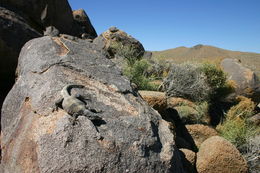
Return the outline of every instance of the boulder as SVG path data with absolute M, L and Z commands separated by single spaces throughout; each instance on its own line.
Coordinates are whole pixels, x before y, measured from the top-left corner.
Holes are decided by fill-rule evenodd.
M 168 98 L 167 99 L 167 103 L 168 107 L 174 108 L 178 106 L 184 106 L 182 105 L 188 106 L 192 108 L 195 108 L 196 104 L 191 101 L 183 98 L 175 97 L 170 97 Z
M 83 9 L 78 9 L 80 10 L 74 10 L 73 13 L 73 17 L 76 22 L 80 27 L 81 31 L 79 31 L 78 35 L 82 37 L 83 35 L 84 34 L 85 34 L 85 38 L 93 39 L 93 38 L 97 37 L 97 34 L 94 28 L 91 23 L 89 18 L 86 13 Z
M 248 172 L 248 168 L 247 164 L 245 160 L 239 152 L 234 145 L 233 145 L 228 141 L 221 137 L 217 136 L 213 136 L 208 139 L 202 143 L 199 151 L 197 154 L 197 159 L 196 166 L 198 173 L 220 173 L 218 172 L 225 173 L 246 173 Z
M 62 33 L 70 33 L 72 29 L 72 25 L 73 21 L 72 11 L 67 0 L 30 0 L 30 3 L 26 0 L 2 0 L 1 2 L 6 6 L 11 9 L 17 11 L 15 12 L 21 13 L 28 18 L 30 24 L 34 25 L 34 27 L 39 28 L 39 31 L 44 29 L 47 26 L 54 26 Z
M 183 162 L 182 160 L 183 166 L 184 168 L 187 173 L 196 173 L 196 153 L 190 150 L 186 149 L 180 149 L 180 151 L 182 154 L 182 158 Z
M 251 98 L 256 102 L 260 102 L 260 82 L 256 74 L 251 70 L 245 67 L 236 59 L 225 59 L 221 61 L 221 66 L 224 72 L 228 74 L 228 79 L 233 82 L 233 83 L 235 90 L 235 95 L 232 97 L 231 95 L 229 99 L 235 98 L 233 97 L 235 96 L 242 95 Z
M 0 93 L 1 91 L 0 98 L 0 109 L 1 111 L 1 106 L 4 99 L 14 83 L 15 79 L 15 69 L 17 65 L 18 57 L 20 50 L 24 43 L 33 38 L 41 36 L 41 34 L 27 24 L 25 19 L 19 15 L 5 8 L 1 7 L 0 8 L 0 53 L 1 57 L 0 70 Z
M 79 36 L 83 33 L 87 33 L 91 38 L 95 38 L 97 36 L 96 32 L 91 23 L 86 13 L 82 10 L 75 11 L 75 13 L 83 12 L 79 16 L 79 18 L 74 18 L 72 10 L 67 0 L 30 0 L 30 2 L 27 0 L 1 0 L 1 6 L 7 7 L 7 8 L 20 14 L 26 19 L 28 24 L 35 29 L 42 33 L 47 26 L 53 26 L 58 29 L 60 33 L 65 34 L 69 34 L 75 36 Z
M 99 47 L 104 49 L 109 53 L 107 57 L 111 59 L 116 58 L 120 60 L 127 52 L 128 56 L 132 56 L 136 58 L 141 58 L 144 54 L 145 51 L 143 45 L 137 40 L 123 31 L 115 27 L 111 27 L 106 31 L 102 33 L 99 37 L 97 37 L 94 41 Z
M 116 172 L 176 172 L 180 173 L 184 172 L 179 154 L 174 142 L 174 136 L 170 131 L 168 123 L 161 119 L 160 115 L 144 102 L 131 87 L 130 83 L 114 63 L 105 57 L 104 53 L 99 49 L 97 45 L 86 40 L 47 36 L 40 38 L 34 39 L 26 43 L 20 54 L 17 73 L 18 77 L 14 86 L 7 96 L 3 105 L 2 114 L 2 163 L 4 172 L 39 172 L 44 173 L 55 172 L 59 173 L 66 172 Z M 103 119 L 91 122 L 86 116 L 80 116 L 75 119 L 61 108 L 55 110 L 55 101 L 61 98 L 61 89 L 68 84 L 79 84 L 85 87 L 71 89 L 71 95 L 81 95 L 90 111 Z
M 140 90 L 139 92 L 143 99 L 152 107 L 156 110 L 160 112 L 162 112 L 166 109 L 167 105 L 166 97 L 164 92 L 150 91 Z
M 258 126 L 260 125 L 260 113 L 256 114 L 249 118 L 248 119 L 249 122 Z
M 207 139 L 213 136 L 214 136 L 218 135 L 217 131 L 214 129 L 208 126 L 200 124 L 194 124 L 192 125 L 187 125 L 185 126 L 187 129 L 189 133 L 193 139 L 197 147 L 200 148 L 201 144 Z

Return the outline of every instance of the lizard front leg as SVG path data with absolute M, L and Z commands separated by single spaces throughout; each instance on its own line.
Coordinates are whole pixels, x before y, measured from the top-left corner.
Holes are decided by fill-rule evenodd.
M 52 108 L 52 112 L 56 111 L 59 109 L 57 108 L 62 108 L 62 103 L 64 99 L 63 98 L 59 98 L 61 99 L 56 100 L 54 106 Z

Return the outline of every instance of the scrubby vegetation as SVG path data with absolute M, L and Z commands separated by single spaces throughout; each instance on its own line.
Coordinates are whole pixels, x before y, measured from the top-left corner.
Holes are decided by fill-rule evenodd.
M 199 68 L 200 68 L 201 72 L 206 76 L 206 82 L 210 89 L 210 91 L 209 98 L 212 100 L 218 100 L 222 99 L 232 92 L 233 92 L 233 87 L 227 81 L 227 75 L 222 71 L 220 67 L 219 67 L 214 64 L 206 63 L 202 63 L 204 64 L 201 64 Z
M 183 63 L 185 64 L 173 65 L 171 70 L 168 76 L 163 83 L 163 87 L 166 92 L 167 96 L 171 96 L 180 97 L 192 100 L 197 102 L 204 101 L 208 101 L 214 99 L 219 99 L 225 96 L 231 92 L 231 88 L 226 81 L 227 80 L 226 76 L 222 70 L 216 66 L 212 64 L 201 64 Z
M 247 160 L 249 167 L 249 172 L 252 173 L 258 173 L 259 171 L 260 154 L 260 135 L 258 135 L 250 138 L 247 143 L 246 152 L 242 153 L 246 160 Z
M 186 63 L 186 64 L 177 65 L 173 65 L 171 70 L 168 76 L 164 81 L 163 84 L 163 88 L 166 92 L 167 96 L 172 97 L 180 97 L 192 100 L 193 101 L 200 101 L 207 100 L 209 95 L 210 89 L 206 82 L 206 77 L 200 70 L 196 64 L 190 64 Z
M 151 80 L 147 77 L 146 78 L 145 73 L 148 69 L 150 65 L 147 60 L 136 60 L 133 64 L 129 65 L 129 64 L 125 67 L 123 71 L 124 75 L 125 75 L 129 78 L 131 82 L 135 83 L 137 85 L 138 89 L 143 90 L 155 90 L 159 87 L 157 85 L 153 84 L 150 83 Z
M 121 62 L 122 66 L 123 74 L 128 77 L 131 82 L 137 85 L 138 90 L 157 90 L 158 86 L 158 85 L 150 83 L 159 72 L 158 69 L 154 70 L 154 66 L 149 62 L 147 60 L 143 59 L 140 53 L 135 47 L 123 45 L 122 43 L 117 42 L 113 42 L 110 46 L 110 51 L 114 53 L 115 54 L 115 58 L 121 59 L 123 61 Z
M 260 128 L 256 126 L 248 121 L 248 118 L 254 114 L 254 110 L 255 106 L 254 102 L 251 101 L 251 99 L 244 97 L 239 97 L 240 102 L 236 105 L 234 106 L 227 112 L 225 121 L 220 125 L 217 127 L 221 135 L 235 145 L 242 153 L 246 152 L 248 145 L 249 141 L 252 137 L 256 135 L 260 135 L 259 132 L 260 132 Z
M 181 119 L 184 124 L 206 124 L 207 122 L 208 102 L 202 102 L 200 103 L 194 104 L 194 106 L 187 105 L 185 104 L 177 106 L 175 108 L 178 112 Z
M 127 46 L 122 44 L 122 43 L 114 41 L 110 45 L 108 52 L 110 52 L 110 54 L 112 54 L 120 58 L 123 58 L 125 61 L 129 66 L 133 66 L 134 63 L 138 60 L 142 59 L 142 55 L 141 52 L 138 51 L 138 49 L 132 46 L 127 45 Z

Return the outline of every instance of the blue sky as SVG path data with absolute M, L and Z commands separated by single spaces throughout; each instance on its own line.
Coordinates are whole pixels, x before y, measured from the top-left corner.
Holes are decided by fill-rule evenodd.
M 98 34 L 100 34 L 105 31 L 111 26 L 115 26 L 131 35 L 142 43 L 146 50 L 163 50 L 182 46 L 191 47 L 197 44 L 201 44 L 210 45 L 226 49 L 260 53 L 260 0 L 102 0 L 90 1 L 68 0 L 73 10 L 81 8 L 85 10 Z

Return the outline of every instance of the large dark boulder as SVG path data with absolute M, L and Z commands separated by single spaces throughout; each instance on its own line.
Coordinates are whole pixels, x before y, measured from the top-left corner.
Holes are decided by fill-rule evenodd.
M 225 59 L 221 61 L 221 66 L 224 72 L 228 73 L 228 79 L 233 82 L 233 86 L 235 89 L 235 94 L 233 97 L 240 95 L 245 96 L 251 98 L 256 102 L 260 102 L 260 81 L 257 76 L 253 71 L 248 68 L 244 67 L 237 59 Z
M 2 112 L 2 146 L 3 150 L 2 167 L 4 173 L 19 172 L 47 173 L 51 172 L 60 173 L 68 172 L 72 173 L 81 172 L 150 172 L 175 172 L 184 173 L 179 154 L 175 146 L 174 137 L 169 128 L 169 124 L 161 119 L 160 115 L 145 103 L 132 89 L 129 82 L 114 63 L 105 57 L 103 51 L 98 49 L 97 45 L 86 40 L 76 39 L 70 40 L 70 37 L 45 37 L 34 39 L 25 44 L 20 54 L 17 72 L 18 76 L 17 81 L 4 102 Z M 88 106 L 100 110 L 98 114 L 103 120 L 93 122 L 82 116 L 75 121 L 61 108 L 57 110 L 53 109 L 55 101 L 60 97 L 60 91 L 67 84 L 80 84 L 86 86 L 81 89 L 72 89 L 72 94 L 80 93 L 86 100 Z M 91 126 L 95 125 L 102 138 L 96 138 L 97 133 Z
M 1 60 L 0 67 L 0 81 L 1 85 L 0 86 L 0 110 L 1 108 L 2 102 L 14 83 L 15 77 L 15 69 L 17 65 L 17 61 L 20 50 L 24 43 L 33 38 L 41 36 L 41 34 L 27 24 L 25 19 L 13 12 L 5 8 L 1 7 L 0 8 L 0 56 Z
M 73 17 L 76 23 L 79 27 L 79 28 L 77 32 L 78 32 L 78 36 L 79 36 L 92 39 L 98 36 L 97 35 L 97 34 L 94 28 L 91 23 L 89 18 L 86 13 L 83 9 L 78 9 L 80 10 L 74 10 L 73 13 Z M 85 35 L 85 36 L 83 35 L 84 33 Z
M 80 37 L 83 33 L 87 35 L 91 38 L 97 37 L 97 34 L 85 12 L 80 24 L 73 16 L 72 11 L 67 0 L 0 0 L 0 54 L 1 58 L 0 69 L 0 110 L 1 108 L 2 102 L 5 97 L 7 93 L 11 88 L 14 82 L 15 78 L 15 69 L 17 65 L 17 61 L 20 50 L 23 45 L 28 41 L 33 38 L 42 36 L 42 34 L 47 26 L 53 26 L 58 29 L 60 33 L 64 33 Z M 80 25 L 83 24 L 84 26 Z
M 54 26 L 62 33 L 71 34 L 72 29 L 74 25 L 72 25 L 74 21 L 71 8 L 67 0 L 13 0 L 1 0 L 1 6 L 6 6 L 11 9 L 18 13 L 19 13 L 27 17 L 28 21 L 33 27 L 38 29 L 40 31 L 44 30 L 46 26 Z

